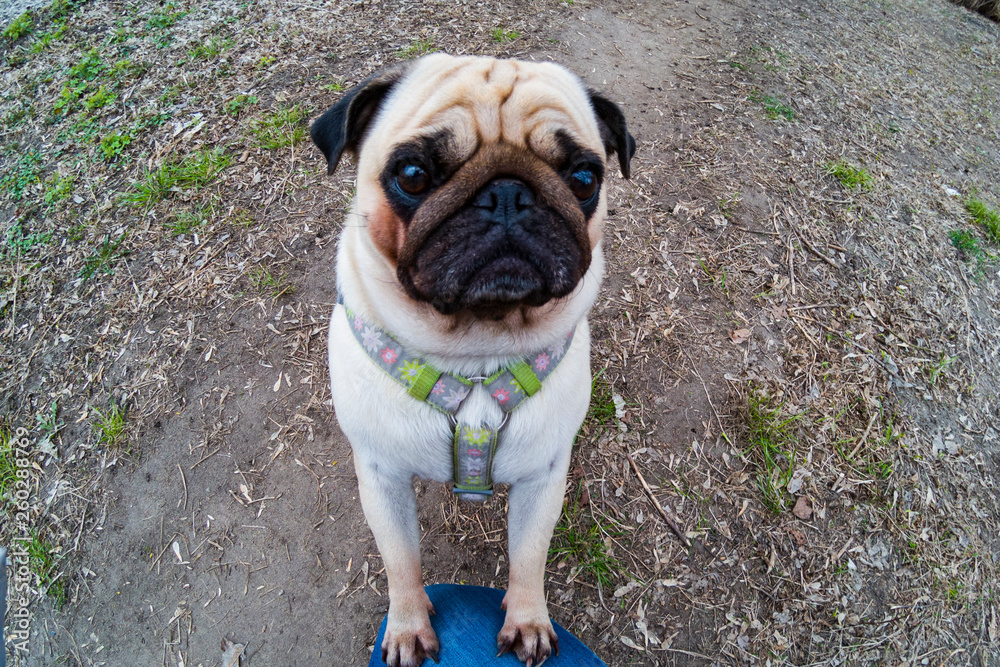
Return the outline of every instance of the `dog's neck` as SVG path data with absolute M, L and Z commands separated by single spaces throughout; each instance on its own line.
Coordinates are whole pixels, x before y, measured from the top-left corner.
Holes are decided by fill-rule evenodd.
M 518 309 L 499 322 L 479 320 L 468 315 L 446 316 L 439 313 L 430 304 L 412 301 L 398 283 L 395 268 L 373 243 L 365 226 L 350 223 L 364 219 L 352 211 L 342 232 L 338 250 L 338 288 L 341 300 L 394 335 L 408 348 L 420 354 L 442 371 L 469 375 L 488 374 L 534 351 L 551 345 L 574 328 L 586 315 L 596 300 L 603 271 L 603 256 L 600 243 L 593 249 L 590 269 L 571 295 L 530 310 L 527 316 Z M 370 290 L 369 285 L 392 285 L 392 289 Z

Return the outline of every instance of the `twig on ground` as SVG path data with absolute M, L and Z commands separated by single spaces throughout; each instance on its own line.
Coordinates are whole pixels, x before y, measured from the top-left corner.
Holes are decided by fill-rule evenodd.
M 690 548 L 691 544 L 684 532 L 680 527 L 675 519 L 668 514 L 658 501 L 644 478 L 630 454 L 626 452 L 626 456 L 638 478 L 646 493 L 666 523 L 671 528 L 678 538 L 686 547 Z

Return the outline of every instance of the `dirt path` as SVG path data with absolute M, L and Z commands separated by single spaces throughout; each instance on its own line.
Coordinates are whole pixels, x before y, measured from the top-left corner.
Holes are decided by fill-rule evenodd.
M 874 4 L 671 2 L 643 5 L 513 2 L 493 16 L 461 3 L 186 5 L 84 4 L 72 31 L 33 51 L 48 23 L 5 51 L 4 73 L 18 92 L 3 97 L 4 167 L 17 174 L 35 150 L 42 165 L 19 197 L 4 179 L 6 244 L 21 243 L 23 254 L 3 255 L 3 355 L 20 363 L 2 372 L 6 426 L 30 426 L 41 444 L 50 403 L 59 405 L 53 452 L 39 445 L 33 525 L 54 565 L 37 564 L 35 588 L 66 605 L 35 597 L 30 655 L 12 655 L 15 665 L 218 665 L 224 638 L 246 645 L 249 665 L 365 665 L 387 602 L 382 564 L 359 508 L 349 447 L 333 421 L 325 364 L 325 323 L 335 299 L 333 253 L 352 183 L 349 168 L 328 179 L 310 144 L 262 148 L 259 123 L 301 104 L 312 117 L 370 71 L 428 49 L 557 60 L 623 104 L 639 146 L 632 182 L 610 182 L 609 273 L 594 319 L 595 408 L 583 429 L 547 578 L 551 612 L 611 665 L 722 664 L 1000 664 L 996 558 L 1000 328 L 995 245 L 964 209 L 973 195 L 997 209 L 1000 28 L 946 3 L 913 0 L 902 9 Z M 457 505 L 443 487 L 419 484 L 425 581 L 504 585 L 503 494 L 482 510 Z M 115 199 L 157 164 L 221 145 L 232 160 L 216 179 L 135 208 Z M 91 46 L 99 47 L 114 105 L 84 110 L 100 84 L 85 82 L 87 98 L 61 117 L 52 112 Z M 101 443 L 93 425 L 112 403 L 129 406 L 126 440 Z M 864 170 L 870 182 L 852 190 L 827 172 L 834 163 Z M 69 176 L 73 196 L 32 208 L 26 201 L 43 198 Z M 689 549 L 668 529 L 649 493 L 685 528 Z M 116 158 L 100 155 L 111 132 L 132 133 Z M 978 244 L 957 249 L 948 233 L 965 230 Z M 30 234 L 48 231 L 56 241 L 29 245 Z M 219 54 L 198 55 L 216 38 Z M 100 257 L 95 278 L 80 277 Z

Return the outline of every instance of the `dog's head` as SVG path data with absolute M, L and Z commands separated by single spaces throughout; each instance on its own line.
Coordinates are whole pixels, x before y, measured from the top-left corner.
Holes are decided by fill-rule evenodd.
M 312 125 L 311 134 L 333 173 L 344 151 L 358 155 L 357 212 L 365 218 L 373 244 L 395 267 L 398 281 L 411 299 L 428 303 L 445 316 L 465 312 L 482 319 L 499 319 L 518 307 L 536 307 L 571 294 L 588 269 L 606 211 L 605 185 L 608 157 L 616 153 L 620 170 L 627 179 L 635 145 L 621 110 L 559 65 L 434 54 L 378 73 L 351 90 Z

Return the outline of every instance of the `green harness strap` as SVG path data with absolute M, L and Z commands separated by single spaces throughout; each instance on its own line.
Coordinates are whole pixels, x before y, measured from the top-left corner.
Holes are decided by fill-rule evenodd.
M 410 352 L 390 334 L 345 306 L 345 311 L 351 331 L 372 361 L 388 375 L 406 388 L 409 394 L 449 416 L 453 424 L 454 490 L 463 499 L 483 499 L 492 493 L 492 467 L 500 431 L 506 423 L 507 415 L 540 390 L 543 382 L 554 370 L 570 346 L 574 331 L 556 344 L 500 369 L 488 378 L 468 378 L 436 369 L 422 358 Z M 474 382 L 480 382 L 496 401 L 505 414 L 504 422 L 496 429 L 483 425 L 468 425 L 456 418 L 461 405 L 471 391 Z

